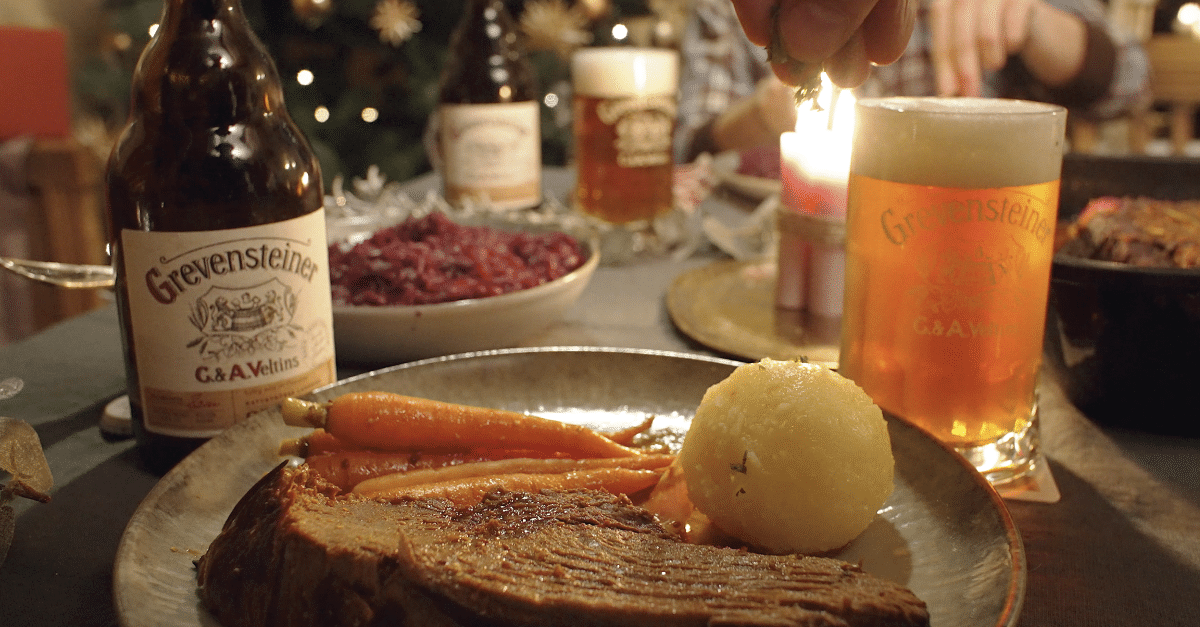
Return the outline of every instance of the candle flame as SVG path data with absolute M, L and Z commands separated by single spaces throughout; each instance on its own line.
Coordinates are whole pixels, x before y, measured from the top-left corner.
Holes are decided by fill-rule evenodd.
M 797 108 L 797 123 L 793 134 L 785 134 L 781 139 L 782 157 L 785 163 L 790 164 L 808 180 L 819 180 L 833 185 L 845 186 L 848 178 L 854 119 L 855 98 L 852 92 L 835 87 L 826 75 L 822 73 L 822 87 L 818 99 L 819 109 L 802 106 Z
M 855 100 L 854 95 L 833 84 L 826 73 L 822 72 L 820 77 L 822 85 L 814 107 L 803 105 L 797 107 L 797 120 L 795 131 L 800 132 L 818 125 L 830 131 L 846 127 L 852 128 Z

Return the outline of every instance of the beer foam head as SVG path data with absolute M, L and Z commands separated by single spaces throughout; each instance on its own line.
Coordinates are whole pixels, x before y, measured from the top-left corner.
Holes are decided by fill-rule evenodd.
M 1059 178 L 1064 149 L 1066 110 L 1056 105 L 1021 100 L 986 98 L 898 98 L 860 99 L 856 106 L 854 151 L 851 168 L 855 173 L 895 182 L 953 187 L 1003 187 L 1047 182 Z
M 572 57 L 572 74 L 574 89 L 577 94 L 609 98 L 632 95 L 663 94 L 674 94 L 678 86 L 678 54 L 673 50 L 650 48 L 609 47 L 581 48 Z

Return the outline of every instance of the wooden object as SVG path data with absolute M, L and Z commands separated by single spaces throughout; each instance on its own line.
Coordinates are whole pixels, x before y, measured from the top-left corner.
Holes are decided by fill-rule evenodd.
M 1167 120 L 1172 154 L 1183 155 L 1188 143 L 1195 138 L 1194 118 L 1200 105 L 1200 39 L 1181 35 L 1163 35 L 1150 38 L 1145 44 L 1151 67 L 1151 87 L 1155 101 L 1166 105 L 1168 110 Z
M 89 149 L 73 139 L 44 138 L 36 140 L 28 157 L 27 178 L 36 206 L 30 225 L 31 257 L 40 260 L 71 263 L 108 264 L 107 244 L 108 240 L 104 219 L 102 166 L 99 158 Z M 36 324 L 40 328 L 93 309 L 105 302 L 105 289 L 72 289 L 36 283 L 32 286 Z

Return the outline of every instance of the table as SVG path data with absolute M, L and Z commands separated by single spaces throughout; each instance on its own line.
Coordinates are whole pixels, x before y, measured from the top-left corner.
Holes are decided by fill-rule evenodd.
M 1200 440 L 1101 428 L 1074 409 L 1051 380 L 1041 390 L 1044 447 L 1063 498 L 1056 504 L 1009 502 L 1009 506 L 1026 546 L 1029 578 L 1020 624 L 1024 627 L 1060 627 L 1110 625 L 1200 625 Z M 112 563 L 125 524 L 158 477 L 141 468 L 131 440 L 106 440 L 96 425 L 106 402 L 124 392 L 124 374 L 115 308 L 108 306 L 58 325 L 19 343 L 0 348 L 0 377 L 21 376 L 26 386 L 16 397 L 0 402 L 0 415 L 26 420 L 37 428 L 57 483 L 49 504 L 20 503 L 15 542 L 0 570 L 0 626 L 92 627 L 118 624 L 111 601 Z M 677 331 L 666 310 L 664 296 L 675 276 L 719 258 L 711 252 L 682 260 L 657 258 L 600 268 L 585 293 L 560 323 L 524 343 L 530 346 L 569 345 L 614 346 L 715 354 Z M 339 364 L 340 377 L 362 372 L 362 366 Z M 427 178 L 414 183 L 414 190 L 428 189 L 433 183 Z

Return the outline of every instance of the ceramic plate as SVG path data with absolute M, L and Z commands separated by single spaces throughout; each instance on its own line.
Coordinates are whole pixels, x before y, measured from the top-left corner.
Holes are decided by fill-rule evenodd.
M 339 360 L 361 364 L 388 364 L 466 352 L 510 347 L 554 323 L 578 300 L 599 264 L 596 243 L 585 239 L 581 241 L 587 259 L 582 266 L 560 278 L 531 288 L 495 296 L 424 305 L 400 306 L 366 306 L 334 305 L 332 310 L 336 351 Z M 330 242 L 361 241 L 378 229 L 400 222 L 400 217 L 384 215 L 332 220 L 328 224 Z M 495 228 L 545 230 L 535 226 L 522 227 L 498 221 L 481 223 Z
M 840 353 L 839 344 L 840 318 L 828 318 L 806 312 L 778 310 L 775 306 L 775 263 L 767 261 L 723 261 L 694 269 L 677 277 L 668 290 L 667 305 L 672 321 L 685 334 L 704 345 L 727 354 L 753 360 L 769 357 L 775 359 L 802 359 L 836 369 Z
M 889 425 L 896 465 L 895 491 L 870 527 L 838 555 L 875 574 L 905 584 L 927 603 L 934 627 L 997 627 L 1015 625 L 1024 594 L 1026 577 L 1024 553 L 1019 536 L 999 496 L 954 453 L 914 427 L 893 419 Z M 654 414 L 656 428 L 682 435 L 706 388 L 726 377 L 741 362 L 664 352 L 594 348 L 536 348 L 476 353 L 415 362 L 345 380 L 314 394 L 323 400 L 353 390 L 389 390 L 447 401 L 525 411 L 606 429 L 635 424 Z M 218 625 L 202 608 L 196 593 L 193 561 L 203 554 L 237 501 L 253 483 L 280 461 L 275 452 L 279 441 L 307 430 L 284 426 L 277 412 L 267 412 L 234 426 L 185 459 L 156 485 L 133 515 L 119 545 L 114 570 L 114 603 L 123 627 Z

